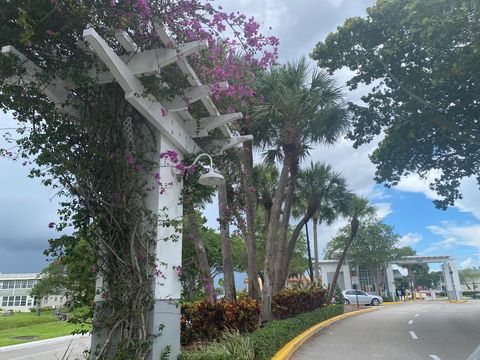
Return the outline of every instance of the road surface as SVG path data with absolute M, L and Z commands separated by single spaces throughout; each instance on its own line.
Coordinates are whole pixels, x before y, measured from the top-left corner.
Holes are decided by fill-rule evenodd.
M 291 360 L 311 360 L 315 359 L 344 360 L 372 360 L 379 359 L 386 360 L 480 360 L 480 301 L 472 301 L 452 304 L 447 302 L 430 301 L 428 302 L 412 302 L 396 305 L 384 305 L 374 312 L 345 319 L 322 330 L 304 344 L 293 356 Z
M 82 352 L 90 347 L 90 336 L 84 336 L 82 337 L 64 337 L 57 339 L 51 339 L 47 342 L 30 343 L 19 345 L 12 347 L 0 347 L 0 360 L 67 360 L 85 359 Z

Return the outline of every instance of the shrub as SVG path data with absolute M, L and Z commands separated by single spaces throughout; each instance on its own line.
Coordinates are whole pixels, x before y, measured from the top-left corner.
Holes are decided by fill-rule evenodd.
M 344 297 L 342 291 L 338 285 L 336 285 L 335 292 L 334 291 L 334 296 L 335 304 L 343 304 L 344 300 Z
M 183 345 L 199 340 L 209 340 L 217 338 L 221 335 L 224 330 L 238 330 L 241 332 L 250 332 L 256 329 L 259 320 L 260 308 L 260 304 L 255 300 L 248 297 L 243 297 L 234 302 L 230 302 L 222 300 L 214 303 L 207 301 L 191 302 L 182 304 L 181 330 L 181 340 Z
M 255 331 L 250 335 L 255 351 L 255 360 L 265 360 L 269 359 L 280 349 L 287 343 L 295 337 L 304 331 L 318 323 L 338 315 L 343 314 L 343 305 L 329 305 L 317 310 L 299 315 L 293 318 L 273 321 L 266 326 Z
M 391 296 L 382 296 L 382 297 L 385 303 L 386 302 L 393 302 L 394 300 L 395 299 Z
M 180 357 L 181 360 L 255 360 L 255 354 L 253 344 L 249 336 L 247 335 L 243 335 L 238 331 L 225 331 L 219 341 L 207 346 L 200 346 L 191 350 L 183 351 Z
M 285 289 L 272 295 L 272 314 L 275 319 L 285 319 L 306 312 L 312 311 L 320 308 L 325 305 L 326 291 L 324 288 L 315 288 L 311 289 Z

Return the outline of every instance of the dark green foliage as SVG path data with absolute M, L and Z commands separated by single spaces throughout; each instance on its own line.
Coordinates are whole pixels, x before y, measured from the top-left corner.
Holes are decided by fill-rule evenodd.
M 275 319 L 284 319 L 292 317 L 299 314 L 315 310 L 320 308 L 325 304 L 326 290 L 322 288 L 316 288 L 312 289 L 285 289 L 272 295 L 272 314 Z
M 384 136 L 371 157 L 377 168 L 376 181 L 395 186 L 402 177 L 412 173 L 425 175 L 431 170 L 436 169 L 436 178 L 432 178 L 430 186 L 442 199 L 434 201 L 437 207 L 446 208 L 462 196 L 459 189 L 461 179 L 473 176 L 478 178 L 480 168 L 479 113 L 480 73 L 477 68 L 480 61 L 480 2 L 472 0 L 378 0 L 375 6 L 368 9 L 366 18 L 355 17 L 347 19 L 344 24 L 322 42 L 318 43 L 312 54 L 318 65 L 332 72 L 346 67 L 354 72 L 347 84 L 352 90 L 367 84 L 369 93 L 361 99 L 365 104 L 348 104 L 353 114 L 353 129 L 349 135 L 356 147 L 372 141 L 378 134 Z
M 338 285 L 338 283 L 335 288 L 334 299 L 335 297 L 335 304 L 343 304 L 344 299 L 342 291 Z
M 255 360 L 266 360 L 271 358 L 278 350 L 295 337 L 304 331 L 318 323 L 338 315 L 343 314 L 343 305 L 330 305 L 318 310 L 302 314 L 293 318 L 282 320 L 273 321 L 263 328 L 257 330 L 250 335 L 255 349 Z
M 188 344 L 194 341 L 201 340 L 211 340 L 217 338 L 227 329 L 238 330 L 242 332 L 250 332 L 256 329 L 259 321 L 260 307 L 259 302 L 248 297 L 243 297 L 234 302 L 221 301 L 217 302 L 201 301 L 182 304 L 181 333 L 181 340 L 182 344 Z

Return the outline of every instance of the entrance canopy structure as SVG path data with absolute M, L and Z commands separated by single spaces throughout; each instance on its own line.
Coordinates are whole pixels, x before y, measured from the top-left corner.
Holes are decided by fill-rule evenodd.
M 395 297 L 395 285 L 393 271 L 393 264 L 401 265 L 439 263 L 442 265 L 443 276 L 445 283 L 447 295 L 450 300 L 462 300 L 462 295 L 460 281 L 454 258 L 450 256 L 405 256 L 388 264 L 386 271 L 387 281 L 387 287 L 389 294 L 393 297 Z

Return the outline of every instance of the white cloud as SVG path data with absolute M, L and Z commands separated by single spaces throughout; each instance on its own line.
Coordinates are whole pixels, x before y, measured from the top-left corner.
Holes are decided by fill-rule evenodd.
M 381 219 L 385 218 L 387 216 L 393 212 L 392 205 L 389 203 L 376 203 L 372 205 L 376 208 L 376 215 Z
M 460 269 L 471 268 L 476 265 L 477 261 L 470 257 L 468 257 L 468 258 L 461 262 L 460 263 Z
M 423 236 L 421 234 L 417 233 L 407 233 L 406 235 L 402 236 L 399 240 L 398 247 L 412 246 L 420 242 L 423 238 Z
M 432 225 L 427 227 L 433 234 L 442 238 L 441 241 L 433 243 L 429 250 L 440 249 L 451 249 L 455 247 L 462 246 L 473 247 L 476 251 L 480 251 L 480 223 L 472 224 L 458 225 L 453 222 L 448 222 L 444 221 L 439 225 Z

